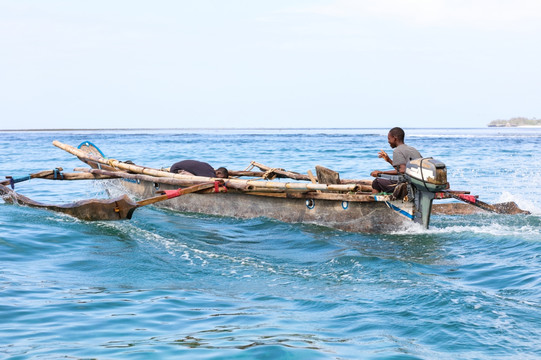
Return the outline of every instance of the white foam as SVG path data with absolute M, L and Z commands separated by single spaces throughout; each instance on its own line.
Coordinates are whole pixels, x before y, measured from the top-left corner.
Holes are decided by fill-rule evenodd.
M 496 236 L 519 236 L 523 238 L 530 237 L 527 235 L 533 235 L 532 239 L 538 239 L 541 234 L 541 229 L 537 226 L 525 225 L 521 226 L 507 225 L 495 222 L 488 224 L 484 220 L 483 225 L 466 225 L 446 226 L 441 228 L 433 227 L 424 232 L 435 234 L 465 233 L 482 234 Z
M 500 196 L 497 202 L 515 202 L 518 206 L 518 207 L 522 209 L 530 212 L 535 215 L 541 215 L 541 207 L 533 201 L 533 199 L 531 196 L 525 197 L 523 192 L 519 195 L 513 194 L 508 191 L 504 191 Z
M 429 229 L 424 229 L 420 224 L 414 223 L 407 224 L 397 231 L 390 233 L 393 235 L 420 235 L 424 234 L 429 235 L 431 234 L 436 235 L 442 234 L 446 235 L 453 234 L 464 234 L 468 233 L 477 234 L 482 234 L 496 236 L 516 236 L 524 238 L 531 238 L 535 240 L 540 239 L 541 232 L 541 228 L 537 226 L 523 223 L 524 221 L 516 221 L 517 218 L 512 219 L 513 223 L 509 223 L 510 218 L 508 216 L 502 217 L 499 215 L 494 215 L 488 223 L 486 217 L 480 218 L 479 215 L 468 215 L 464 216 L 457 216 L 457 222 L 468 222 L 464 225 L 445 225 L 449 222 L 440 222 L 433 218 Z

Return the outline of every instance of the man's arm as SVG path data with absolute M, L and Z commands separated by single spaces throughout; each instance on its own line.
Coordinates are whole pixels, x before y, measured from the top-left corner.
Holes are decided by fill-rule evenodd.
M 395 175 L 404 174 L 406 169 L 406 164 L 401 164 L 398 168 L 398 170 L 394 169 L 392 170 L 384 171 L 376 170 L 372 171 L 371 176 L 373 177 L 377 177 L 382 174 L 391 175 Z

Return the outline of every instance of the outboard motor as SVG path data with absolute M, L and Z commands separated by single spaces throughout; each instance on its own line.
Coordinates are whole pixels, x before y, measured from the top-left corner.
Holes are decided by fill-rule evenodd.
M 415 206 L 414 221 L 423 225 L 424 228 L 428 228 L 429 224 L 432 207 L 432 203 L 436 193 L 444 190 L 448 187 L 447 178 L 447 173 L 445 164 L 432 158 L 420 158 L 407 162 L 405 176 L 411 186 L 413 194 L 413 199 Z

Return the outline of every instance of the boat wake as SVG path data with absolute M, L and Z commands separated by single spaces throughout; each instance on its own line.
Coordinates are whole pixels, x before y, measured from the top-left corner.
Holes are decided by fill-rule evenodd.
M 539 204 L 537 204 L 533 201 L 531 196 L 527 198 L 522 195 L 515 195 L 508 191 L 504 191 L 500 196 L 497 202 L 509 202 L 513 201 L 517 204 L 519 208 L 528 211 L 533 215 L 541 216 L 541 208 Z
M 433 216 L 429 229 L 425 229 L 417 224 L 412 223 L 404 226 L 391 234 L 394 235 L 459 235 L 482 234 L 501 237 L 514 236 L 539 241 L 541 233 L 541 212 L 534 206 L 530 207 L 526 207 L 526 202 L 519 204 L 522 209 L 527 209 L 533 213 L 529 215 L 511 215 L 491 214 L 483 213 L 468 215 L 447 215 Z
M 465 225 L 447 226 L 439 228 L 436 225 L 426 232 L 428 233 L 435 234 L 465 234 L 488 235 L 499 237 L 520 237 L 524 239 L 528 239 L 534 241 L 540 241 L 539 236 L 541 233 L 539 225 L 504 224 L 495 222 L 490 224 L 480 225 Z

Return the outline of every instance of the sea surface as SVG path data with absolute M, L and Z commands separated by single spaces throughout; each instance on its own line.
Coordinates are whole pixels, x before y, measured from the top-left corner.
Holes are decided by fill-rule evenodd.
M 57 213 L 0 202 L 0 359 L 474 359 L 541 359 L 541 128 L 488 128 L 480 129 L 406 129 L 406 143 L 446 163 L 452 189 L 470 191 L 488 203 L 515 201 L 521 208 L 531 211 L 531 215 L 505 215 L 433 216 L 429 231 L 413 226 L 387 234 L 349 233 L 315 225 L 287 224 L 263 218 L 244 219 L 181 213 L 149 207 L 137 209 L 132 220 L 120 222 L 85 222 Z M 74 146 L 90 140 L 109 157 L 158 168 L 185 159 L 196 159 L 238 170 L 246 169 L 252 160 L 271 166 L 304 173 L 319 164 L 339 171 L 342 178 L 369 178 L 370 170 L 390 168 L 376 155 L 380 149 L 391 152 L 386 139 L 387 129 L 172 129 L 156 130 L 0 131 L 0 176 L 20 176 L 61 166 L 66 172 L 85 165 L 75 157 L 51 145 L 54 139 Z M 15 185 L 17 191 L 35 200 L 57 204 L 107 196 L 102 184 L 91 181 L 52 181 L 35 179 Z

